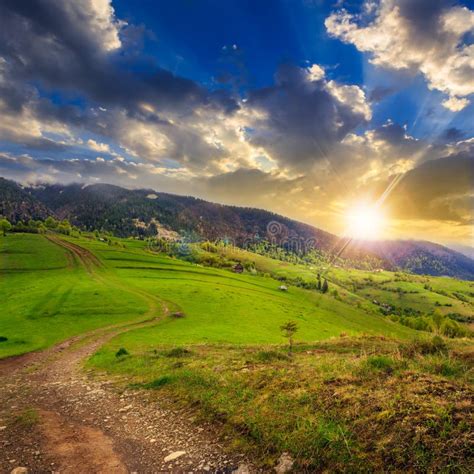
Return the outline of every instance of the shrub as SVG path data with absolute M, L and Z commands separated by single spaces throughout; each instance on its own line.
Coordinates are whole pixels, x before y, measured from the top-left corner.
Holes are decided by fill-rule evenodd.
M 117 358 L 129 355 L 129 353 L 126 349 L 122 347 L 117 351 L 115 355 Z
M 403 355 L 407 357 L 413 357 L 417 355 L 442 354 L 447 354 L 448 349 L 443 339 L 439 336 L 434 336 L 431 340 L 423 339 L 417 339 L 407 344 L 400 346 L 400 350 Z
M 8 338 L 4 336 L 0 336 L 0 342 L 4 342 L 8 341 Z
M 441 333 L 446 336 L 451 338 L 458 337 L 463 337 L 467 334 L 466 330 L 459 325 L 456 321 L 450 319 L 446 319 L 443 323 L 441 327 Z
M 422 317 L 415 317 L 403 316 L 398 320 L 401 324 L 416 330 L 423 331 L 431 332 L 432 330 L 431 322 L 428 318 Z
M 179 347 L 177 347 L 165 352 L 164 355 L 167 357 L 183 357 L 191 355 L 192 353 L 191 351 L 185 348 Z
M 201 243 L 201 245 L 200 245 L 202 249 L 208 252 L 214 253 L 218 253 L 218 247 L 214 244 L 208 241 Z
M 465 367 L 458 361 L 447 358 L 443 358 L 442 360 L 436 360 L 431 363 L 430 366 L 431 371 L 436 374 L 441 375 L 445 377 L 454 377 L 461 376 L 465 371 Z

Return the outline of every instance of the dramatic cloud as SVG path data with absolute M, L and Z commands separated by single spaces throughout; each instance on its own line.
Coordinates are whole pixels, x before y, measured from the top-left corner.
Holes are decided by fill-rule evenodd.
M 392 207 L 394 217 L 399 217 L 407 219 L 427 219 L 451 221 L 466 225 L 472 225 L 474 221 L 473 211 L 474 197 L 473 187 L 474 181 L 474 144 L 472 144 L 471 151 L 443 158 L 428 161 L 416 168 L 406 173 L 397 188 L 388 200 L 388 205 Z
M 425 76 L 429 87 L 444 92 L 450 96 L 442 104 L 453 111 L 458 111 L 469 104 L 468 96 L 474 93 L 474 46 L 466 40 L 466 35 L 474 32 L 474 12 L 463 6 L 452 6 L 452 2 L 441 0 L 381 0 L 378 4 L 370 2 L 371 8 L 367 8 L 365 13 L 358 15 L 352 14 L 345 10 L 341 10 L 329 16 L 325 23 L 328 32 L 333 36 L 356 46 L 358 50 L 371 53 L 371 63 L 385 68 L 407 70 L 415 73 L 420 72 Z
M 317 64 L 308 69 L 287 65 L 280 68 L 275 77 L 275 85 L 251 92 L 245 105 L 245 109 L 251 109 L 254 113 L 247 126 L 246 139 L 255 146 L 262 148 L 283 166 L 300 170 L 309 169 L 317 161 L 327 157 L 335 145 L 359 125 L 364 124 L 371 118 L 371 111 L 362 89 L 357 86 L 339 84 L 334 81 L 327 81 L 324 76 L 324 72 Z
M 361 197 L 376 199 L 394 178 L 400 183 L 388 200 L 398 219 L 435 219 L 466 225 L 473 196 L 457 180 L 470 176 L 464 168 L 473 154 L 469 134 L 456 123 L 443 122 L 439 137 L 430 140 L 413 136 L 410 127 L 376 116 L 376 104 L 399 85 L 371 89 L 335 77 L 337 69 L 308 63 L 306 67 L 289 64 L 281 65 L 267 86 L 250 89 L 234 78 L 221 78 L 211 89 L 161 68 L 158 58 L 150 58 L 141 51 L 144 28 L 132 26 L 117 18 L 110 0 L 33 0 L 26 2 L 7 0 L 0 2 L 0 174 L 24 182 L 107 182 L 128 187 L 146 187 L 162 191 L 193 195 L 221 202 L 270 209 L 339 232 L 343 208 Z M 424 4 L 425 10 L 418 10 L 416 2 L 384 0 L 381 4 L 367 3 L 362 17 L 341 11 L 331 16 L 326 23 L 331 34 L 371 54 L 377 66 L 423 72 L 430 86 L 447 93 L 445 105 L 455 111 L 465 106 L 472 91 L 471 50 L 463 42 L 463 34 L 469 31 L 472 12 L 437 1 Z M 409 196 L 407 203 L 399 199 L 398 188 Z M 435 185 L 443 175 L 447 185 Z
M 160 110 L 169 109 L 190 113 L 197 107 L 216 107 L 231 111 L 237 106 L 226 94 L 209 92 L 191 80 L 176 76 L 144 57 L 119 53 L 121 48 L 120 31 L 127 26 L 115 18 L 113 9 L 108 0 L 85 0 L 70 2 L 54 0 L 33 0 L 26 2 L 7 0 L 0 3 L 0 56 L 8 66 L 8 76 L 11 81 L 33 80 L 42 82 L 45 87 L 62 89 L 77 94 L 83 94 L 102 105 L 120 106 L 135 114 L 141 105 L 159 103 Z M 134 68 L 142 72 L 129 72 Z

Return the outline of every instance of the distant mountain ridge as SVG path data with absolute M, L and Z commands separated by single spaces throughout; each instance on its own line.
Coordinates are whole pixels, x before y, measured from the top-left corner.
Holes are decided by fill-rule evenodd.
M 217 204 L 193 197 L 168 194 L 148 189 L 138 189 L 132 190 L 109 184 L 79 185 L 44 184 L 32 187 L 23 187 L 12 181 L 0 177 L 0 213 L 13 222 L 45 218 L 49 215 L 69 219 L 74 225 L 88 230 L 99 229 L 112 232 L 119 237 L 156 235 L 158 228 L 164 228 L 191 239 L 227 239 L 242 247 L 248 241 L 264 238 L 286 247 L 309 245 L 328 253 L 338 252 L 344 241 L 335 235 L 312 226 L 264 210 Z M 343 256 L 351 260 L 373 259 L 374 263 L 388 269 L 399 268 L 419 274 L 442 275 L 474 280 L 474 261 L 461 253 L 431 242 L 397 240 L 399 241 L 357 242 L 345 250 Z

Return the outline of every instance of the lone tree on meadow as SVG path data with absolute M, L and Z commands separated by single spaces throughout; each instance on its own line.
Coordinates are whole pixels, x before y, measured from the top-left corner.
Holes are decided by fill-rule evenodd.
M 322 285 L 321 291 L 324 293 L 326 293 L 327 292 L 329 288 L 328 289 L 328 284 L 326 279 L 324 279 L 324 281 Z
M 0 221 L 0 229 L 2 232 L 4 237 L 5 236 L 6 236 L 7 231 L 11 230 L 12 226 L 10 222 L 5 218 L 1 218 Z
M 280 326 L 280 328 L 286 338 L 288 339 L 289 343 L 289 351 L 288 351 L 290 355 L 292 354 L 293 346 L 293 337 L 296 332 L 297 332 L 298 328 L 297 323 L 293 321 L 289 321 L 284 324 L 285 325 Z

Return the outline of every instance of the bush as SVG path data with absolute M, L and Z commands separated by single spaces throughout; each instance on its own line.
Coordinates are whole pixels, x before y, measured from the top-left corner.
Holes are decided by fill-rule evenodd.
M 433 373 L 447 377 L 454 377 L 461 376 L 466 370 L 464 366 L 458 361 L 447 358 L 443 358 L 442 360 L 436 360 L 430 364 L 430 369 Z
M 400 350 L 403 355 L 410 358 L 419 355 L 442 354 L 447 354 L 448 349 L 443 339 L 439 336 L 434 336 L 431 340 L 423 339 L 417 339 L 407 344 L 400 346 Z
M 117 358 L 129 355 L 129 353 L 126 349 L 122 347 L 117 351 L 115 355 Z
M 446 336 L 452 338 L 458 337 L 462 337 L 466 336 L 467 332 L 464 328 L 463 328 L 455 321 L 450 319 L 446 319 L 443 323 L 441 327 L 441 333 Z
M 4 336 L 0 336 L 0 342 L 4 342 L 8 341 L 8 338 Z
M 177 347 L 165 352 L 164 355 L 167 357 L 183 357 L 191 355 L 192 353 L 191 351 L 185 348 L 179 347 Z
M 431 321 L 427 318 L 423 317 L 415 317 L 403 316 L 398 320 L 401 324 L 416 330 L 430 332 L 432 331 Z
M 218 253 L 218 247 L 214 244 L 208 241 L 201 243 L 201 248 L 206 251 L 212 253 Z

